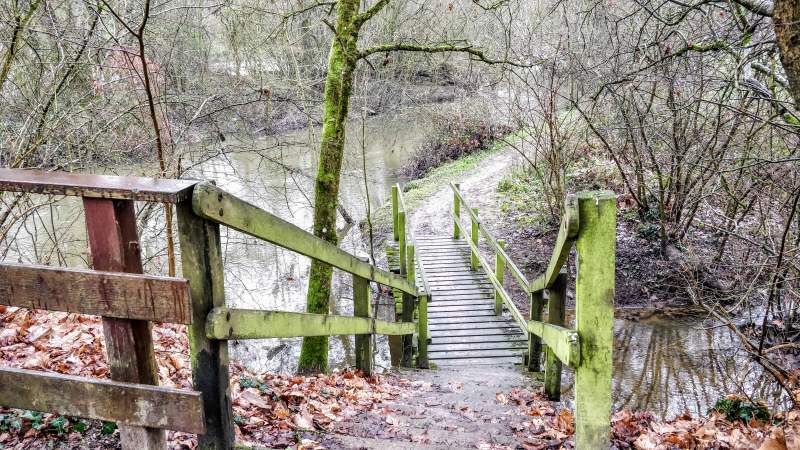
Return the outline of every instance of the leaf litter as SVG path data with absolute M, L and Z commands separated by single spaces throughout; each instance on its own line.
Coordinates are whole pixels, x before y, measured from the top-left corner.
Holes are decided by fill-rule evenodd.
M 373 427 L 387 427 L 378 433 L 383 437 L 426 443 L 427 435 L 402 433 L 407 425 L 401 416 L 385 403 L 432 391 L 429 383 L 388 375 L 367 377 L 358 371 L 335 372 L 329 375 L 303 376 L 253 373 L 233 362 L 230 366 L 234 421 L 238 442 L 297 449 L 333 448 L 319 436 L 328 431 L 347 433 L 346 423 L 362 420 L 368 414 L 384 418 Z M 612 449 L 719 449 L 800 450 L 800 409 L 762 419 L 732 420 L 725 413 L 714 411 L 705 417 L 694 417 L 687 414 L 665 421 L 656 420 L 648 411 L 618 411 L 612 418 Z M 55 372 L 103 379 L 109 377 L 100 318 L 75 314 L 38 311 L 0 306 L 0 362 L 3 366 Z M 116 427 L 99 422 L 0 408 L 0 448 L 21 449 L 44 447 L 82 448 L 91 434 L 92 445 L 116 447 L 119 442 L 109 438 L 117 435 Z M 507 392 L 497 392 L 495 399 L 498 404 L 513 408 L 509 413 L 521 420 L 509 422 L 509 431 L 515 435 L 521 449 L 573 449 L 574 419 L 570 410 L 548 401 L 538 392 L 522 388 L 515 388 Z M 186 326 L 157 323 L 154 327 L 154 346 L 161 386 L 191 389 L 191 377 Z M 169 431 L 170 448 L 191 450 L 197 446 L 194 435 Z M 476 442 L 474 448 L 492 450 L 511 448 L 488 442 Z M 446 389 L 456 394 L 470 388 L 463 383 L 450 383 Z M 458 408 L 462 416 L 475 421 L 476 415 L 467 404 Z M 425 406 L 437 406 L 438 402 L 426 400 Z M 84 428 L 94 422 L 94 434 Z M 425 415 L 425 411 L 416 411 L 415 416 Z

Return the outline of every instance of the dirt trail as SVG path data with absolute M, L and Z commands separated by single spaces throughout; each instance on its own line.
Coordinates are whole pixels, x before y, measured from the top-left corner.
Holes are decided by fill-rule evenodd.
M 445 450 L 474 448 L 495 450 L 520 448 L 523 444 L 540 443 L 533 435 L 543 431 L 557 416 L 557 409 L 530 393 L 538 390 L 535 379 L 517 366 L 484 366 L 473 368 L 466 366 L 458 369 L 428 370 L 402 370 L 400 376 L 413 380 L 418 387 L 408 397 L 384 403 L 379 411 L 366 412 L 342 424 L 334 433 L 325 435 L 320 443 L 327 448 L 396 450 L 403 449 L 440 449 Z M 542 412 L 538 418 L 528 415 L 532 407 Z
M 484 224 L 491 232 L 498 225 L 500 216 L 500 203 L 498 199 L 497 186 L 502 177 L 508 172 L 518 159 L 517 153 L 512 148 L 507 148 L 488 158 L 477 167 L 465 173 L 460 179 L 461 189 L 465 198 L 469 202 L 470 206 L 479 209 L 479 215 L 489 219 Z M 452 191 L 448 184 L 423 202 L 413 213 L 411 219 L 415 234 L 419 235 L 428 234 L 452 234 L 452 221 L 450 217 L 453 201 Z

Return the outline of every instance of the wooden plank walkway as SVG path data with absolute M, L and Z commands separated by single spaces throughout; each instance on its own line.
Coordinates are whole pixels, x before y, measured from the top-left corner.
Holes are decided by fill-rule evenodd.
M 432 294 L 428 309 L 430 343 L 428 347 L 429 360 L 439 366 L 487 364 L 522 364 L 522 353 L 528 348 L 526 338 L 509 315 L 496 316 L 494 310 L 494 290 L 484 271 L 479 267 L 475 272 L 470 269 L 470 252 L 468 244 L 462 240 L 455 240 L 447 236 L 426 235 L 416 237 L 416 258 L 422 262 Z

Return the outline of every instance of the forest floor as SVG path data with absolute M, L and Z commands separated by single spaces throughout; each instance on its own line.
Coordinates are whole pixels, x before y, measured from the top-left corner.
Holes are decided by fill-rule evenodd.
M 515 366 L 462 368 L 446 370 L 402 370 L 371 377 L 352 371 L 313 376 L 254 374 L 232 363 L 230 380 L 236 436 L 243 449 L 438 449 L 471 448 L 484 450 L 573 448 L 574 421 L 569 405 L 543 400 L 537 378 Z M 682 416 L 670 421 L 656 421 L 649 412 L 616 412 L 612 421 L 612 449 L 642 448 L 647 449 L 698 448 L 780 450 L 800 448 L 800 414 L 796 410 L 780 416 L 762 417 L 740 409 L 715 412 L 706 418 Z M 0 310 L 0 360 L 7 366 L 103 378 L 108 377 L 100 319 L 65 313 L 49 313 L 2 306 Z M 0 407 L 0 449 L 116 449 L 121 447 L 115 424 Z M 161 386 L 190 388 L 191 379 L 185 326 L 157 325 L 153 331 Z M 196 437 L 184 433 L 168 432 L 171 449 L 195 449 Z

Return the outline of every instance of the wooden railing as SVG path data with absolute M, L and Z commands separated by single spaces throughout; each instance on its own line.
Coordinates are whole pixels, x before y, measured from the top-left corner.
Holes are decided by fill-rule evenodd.
M 414 320 L 411 311 L 416 310 L 418 314 L 417 321 L 418 326 L 417 335 L 417 367 L 424 368 L 429 368 L 427 347 L 429 339 L 428 326 L 428 304 L 433 301 L 422 259 L 416 257 L 416 242 L 405 201 L 402 188 L 399 183 L 392 186 L 391 191 L 393 227 L 393 238 L 398 244 L 397 254 L 400 273 L 405 273 L 409 282 L 416 284 L 418 278 L 421 289 L 416 299 L 407 295 L 403 295 L 402 314 L 404 322 Z M 403 342 L 404 349 L 413 344 L 407 342 Z M 415 270 L 418 265 L 420 270 Z
M 454 221 L 454 238 L 465 238 L 469 245 L 473 270 L 481 266 L 495 289 L 496 313 L 501 314 L 501 305 L 505 307 L 523 332 L 530 337 L 525 363 L 531 371 L 541 371 L 542 343 L 545 347 L 545 394 L 552 400 L 560 400 L 562 363 L 575 370 L 575 442 L 578 449 L 608 448 L 610 436 L 611 390 L 613 334 L 613 311 L 616 233 L 616 202 L 614 193 L 606 191 L 578 193 L 567 197 L 558 236 L 547 269 L 531 283 L 504 251 L 504 242 L 495 239 L 480 222 L 477 209 L 470 208 L 457 184 L 450 184 L 454 194 L 452 217 Z M 565 328 L 565 306 L 569 276 L 564 267 L 574 246 L 577 251 L 575 291 L 575 329 Z M 527 320 L 521 313 L 503 286 L 506 266 L 529 297 L 530 312 Z M 480 234 L 495 253 L 495 266 L 491 267 L 479 251 Z M 471 224 L 468 234 L 461 220 L 462 206 L 467 211 Z M 544 300 L 547 300 L 547 319 L 543 320 Z
M 233 449 L 234 435 L 229 382 L 227 340 L 306 336 L 356 335 L 356 368 L 372 373 L 372 334 L 401 335 L 410 343 L 418 327 L 412 320 L 416 303 L 422 305 L 419 315 L 423 318 L 427 295 L 415 286 L 413 270 L 410 278 L 396 275 L 374 266 L 301 229 L 210 184 L 186 180 L 163 180 L 0 169 L 0 191 L 83 196 L 89 242 L 94 270 L 73 269 L 7 264 L 0 265 L 0 305 L 102 315 L 112 381 L 96 380 L 25 370 L 0 368 L 0 405 L 119 422 L 123 449 L 160 449 L 166 446 L 163 428 L 198 434 L 198 449 Z M 354 295 L 354 317 L 277 311 L 261 311 L 227 308 L 224 295 L 224 272 L 220 241 L 220 224 L 318 260 L 352 274 Z M 176 203 L 183 279 L 143 275 L 133 206 L 135 201 Z M 151 321 L 188 324 L 193 390 L 180 390 L 158 387 L 155 359 L 153 355 Z M 399 323 L 372 319 L 370 281 L 391 287 L 409 297 L 409 320 Z M 401 360 L 410 365 L 411 347 Z

